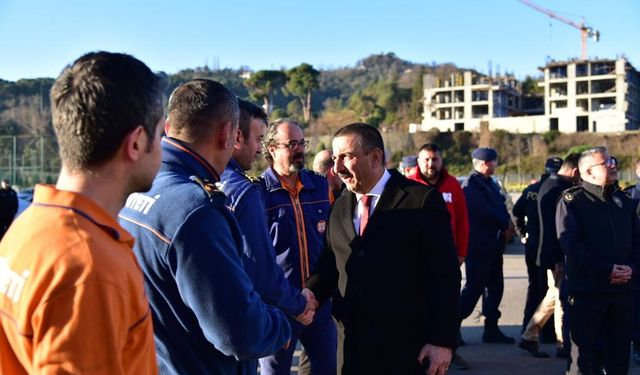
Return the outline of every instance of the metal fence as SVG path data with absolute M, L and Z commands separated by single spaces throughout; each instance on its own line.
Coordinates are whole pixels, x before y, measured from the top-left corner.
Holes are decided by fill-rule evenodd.
M 37 183 L 55 183 L 60 169 L 60 162 L 57 144 L 53 136 L 48 137 L 44 136 L 0 136 L 0 179 L 8 178 L 12 184 L 18 187 L 27 187 L 35 185 Z

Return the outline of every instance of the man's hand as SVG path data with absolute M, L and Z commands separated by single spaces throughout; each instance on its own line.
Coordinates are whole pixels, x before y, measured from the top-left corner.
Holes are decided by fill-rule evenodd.
M 447 371 L 452 358 L 452 352 L 451 348 L 435 346 L 436 345 L 426 344 L 421 350 L 417 358 L 418 362 L 422 364 L 426 357 L 430 362 L 429 368 L 425 370 L 425 374 L 430 375 L 444 375 Z
M 312 291 L 306 288 L 301 291 L 301 294 L 306 298 L 307 302 L 305 309 L 300 315 L 296 316 L 296 320 L 305 326 L 311 324 L 315 315 L 316 310 L 320 306 L 314 295 Z
M 610 283 L 617 285 L 626 283 L 631 280 L 632 274 L 632 270 L 630 266 L 624 265 L 620 265 L 614 264 L 613 268 L 610 275 Z

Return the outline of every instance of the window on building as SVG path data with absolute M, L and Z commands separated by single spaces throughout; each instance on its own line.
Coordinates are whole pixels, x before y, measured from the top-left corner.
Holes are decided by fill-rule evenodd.
M 609 62 L 598 62 L 592 63 L 591 72 L 592 75 L 603 75 L 614 74 L 615 72 L 615 62 L 611 61 L 607 61 Z
M 550 68 L 550 79 L 566 78 L 567 76 L 567 67 L 565 66 L 555 66 Z
M 586 112 L 588 112 L 588 99 L 579 99 L 577 100 L 576 101 L 576 107 L 580 110 Z
M 607 79 L 605 80 L 598 80 L 592 81 L 591 86 L 591 93 L 593 94 L 610 93 L 615 93 L 616 90 L 615 81 L 614 79 Z
M 576 82 L 576 94 L 578 95 L 582 95 L 589 94 L 589 82 L 587 81 L 580 81 Z
M 558 131 L 559 129 L 558 122 L 558 118 L 550 118 L 549 126 L 549 130 L 552 131 Z
M 577 116 L 576 121 L 576 131 L 579 132 L 583 132 L 588 131 L 588 124 L 589 126 L 588 120 L 588 116 Z
M 576 64 L 576 75 L 577 77 L 588 76 L 588 64 L 586 63 L 579 63 L 581 64 Z
M 592 99 L 591 108 L 592 111 L 610 110 L 615 109 L 615 97 L 612 97 L 608 98 L 598 98 Z
M 464 123 L 460 122 L 461 123 L 455 123 L 454 126 L 454 131 L 463 131 L 464 129 Z

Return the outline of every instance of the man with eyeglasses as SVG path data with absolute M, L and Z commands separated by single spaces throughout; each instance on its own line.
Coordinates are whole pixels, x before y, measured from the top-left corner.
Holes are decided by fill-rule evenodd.
M 298 123 L 290 119 L 279 119 L 270 125 L 266 137 L 265 145 L 269 167 L 261 176 L 266 187 L 266 215 L 277 261 L 294 287 L 301 290 L 305 288 L 307 280 L 314 269 L 324 245 L 324 238 L 331 201 L 327 179 L 305 168 L 305 154 L 308 144 Z M 260 360 L 261 374 L 289 374 L 293 355 L 297 341 L 300 340 L 310 358 L 312 374 L 336 374 L 336 329 L 331 317 L 331 303 L 325 303 L 317 310 L 313 322 L 307 326 L 303 326 L 294 319 L 290 319 L 292 330 L 291 345 L 275 354 Z
M 633 280 L 640 264 L 640 232 L 635 207 L 630 197 L 614 187 L 610 174 L 614 164 L 605 147 L 596 147 L 582 153 L 578 165 L 583 185 L 565 190 L 558 203 L 556 211 L 556 228 L 560 245 L 565 255 L 568 293 L 571 313 L 571 345 L 578 350 L 571 350 L 568 374 L 627 374 L 629 366 L 629 348 L 631 341 L 633 293 L 635 286 Z M 596 345 L 601 339 L 605 345 Z

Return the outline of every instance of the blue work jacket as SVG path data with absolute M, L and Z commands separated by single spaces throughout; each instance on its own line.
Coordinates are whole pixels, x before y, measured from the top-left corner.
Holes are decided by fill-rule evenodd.
M 248 177 L 238 163 L 232 158 L 221 176 L 220 187 L 227 197 L 226 203 L 233 213 L 238 222 L 243 235 L 244 245 L 243 263 L 247 273 L 252 279 L 255 289 L 267 303 L 277 307 L 291 316 L 297 316 L 305 310 L 306 300 L 300 293 L 285 277 L 283 271 L 276 262 L 272 241 L 269 235 L 266 219 L 263 187 L 257 180 L 253 181 Z
M 284 271 L 287 278 L 295 286 L 300 289 L 304 288 L 307 280 L 312 273 L 324 246 L 324 240 L 330 206 L 329 191 L 328 184 L 325 178 L 310 171 L 304 169 L 297 173 L 302 187 L 296 196 L 292 195 L 283 185 L 271 166 L 262 175 L 266 190 L 266 206 L 267 220 L 276 255 L 277 262 Z
M 252 374 L 256 372 L 256 359 L 276 352 L 290 339 L 291 329 L 286 317 L 281 311 L 264 303 L 254 288 L 251 280 L 244 270 L 241 258 L 243 243 L 241 232 L 234 217 L 225 205 L 226 196 L 215 187 L 219 175 L 209 163 L 186 145 L 173 138 L 165 137 L 162 141 L 162 165 L 149 193 L 132 193 L 120 215 L 120 222 L 136 239 L 134 250 L 144 274 L 145 284 L 153 315 L 155 340 L 160 374 Z

